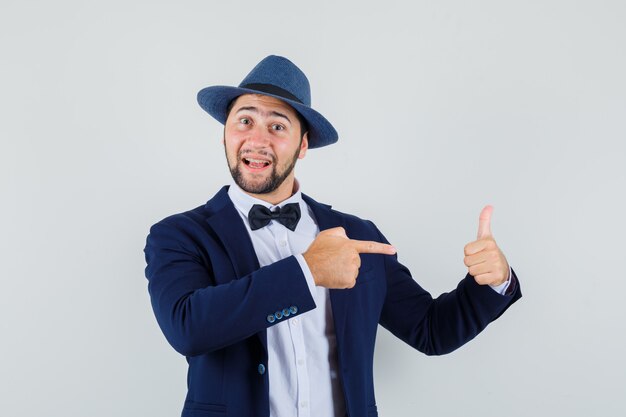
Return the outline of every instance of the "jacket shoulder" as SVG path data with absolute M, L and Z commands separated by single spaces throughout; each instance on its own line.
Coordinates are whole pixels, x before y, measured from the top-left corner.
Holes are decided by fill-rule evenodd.
M 205 203 L 192 209 L 169 215 L 153 225 L 153 227 L 159 225 L 182 226 L 186 224 L 200 224 L 204 226 L 206 224 L 206 220 L 214 214 L 227 206 L 231 202 L 227 194 L 228 186 L 223 186 L 214 196 Z
M 180 227 L 183 228 L 188 225 L 193 224 L 202 224 L 209 215 L 205 205 L 200 205 L 200 206 L 181 212 L 168 215 L 153 224 L 150 229 L 158 228 L 160 226 Z

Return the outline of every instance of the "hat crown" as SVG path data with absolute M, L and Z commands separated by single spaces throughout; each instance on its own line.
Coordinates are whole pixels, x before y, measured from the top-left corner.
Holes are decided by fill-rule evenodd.
M 239 87 L 266 85 L 272 86 L 284 91 L 295 97 L 298 101 L 307 106 L 311 106 L 311 101 L 310 84 L 305 74 L 294 64 L 286 58 L 274 55 L 270 55 L 265 58 L 255 66 L 239 85 Z

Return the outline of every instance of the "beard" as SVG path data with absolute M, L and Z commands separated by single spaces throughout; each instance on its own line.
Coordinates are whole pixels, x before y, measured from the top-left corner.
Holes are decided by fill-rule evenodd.
M 276 157 L 265 152 L 257 152 L 272 159 L 272 165 L 270 173 L 263 181 L 259 183 L 247 180 L 244 176 L 242 172 L 243 157 L 246 152 L 242 152 L 238 153 L 237 162 L 232 166 L 225 146 L 225 152 L 227 161 L 231 175 L 236 184 L 243 190 L 249 193 L 256 194 L 265 194 L 270 193 L 276 190 L 292 172 L 298 159 L 300 151 L 299 145 L 295 153 L 291 159 L 283 169 L 279 170 Z

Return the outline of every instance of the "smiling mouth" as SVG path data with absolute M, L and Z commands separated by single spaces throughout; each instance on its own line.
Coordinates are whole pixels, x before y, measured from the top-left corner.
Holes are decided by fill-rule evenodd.
M 244 163 L 244 164 L 254 169 L 261 169 L 266 167 L 270 165 L 271 163 L 270 161 L 258 159 L 250 158 L 244 158 L 242 159 Z

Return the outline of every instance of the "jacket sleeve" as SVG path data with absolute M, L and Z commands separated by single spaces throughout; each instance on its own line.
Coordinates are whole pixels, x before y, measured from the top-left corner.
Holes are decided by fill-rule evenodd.
M 175 223 L 163 220 L 151 227 L 144 251 L 147 265 L 145 270 L 152 307 L 158 323 L 166 338 L 175 350 L 186 356 L 194 356 L 213 351 L 238 342 L 280 322 L 282 318 L 270 318 L 274 313 L 289 310 L 288 315 L 299 314 L 316 308 L 301 268 L 295 257 L 291 256 L 241 277 L 219 284 L 214 274 L 214 269 L 201 252 L 193 238 L 179 228 Z M 225 257 L 224 262 L 231 262 Z
M 416 349 L 428 355 L 441 355 L 451 352 L 471 340 L 491 322 L 497 318 L 511 305 L 521 297 L 521 291 L 515 272 L 511 270 L 514 289 L 510 294 L 500 295 L 488 286 L 478 285 L 471 274 L 466 275 L 454 290 L 434 298 L 413 279 L 408 269 L 398 261 L 397 255 L 385 256 L 387 291 L 379 323 L 396 336 Z M 377 230 L 382 241 L 388 243 L 387 239 Z

